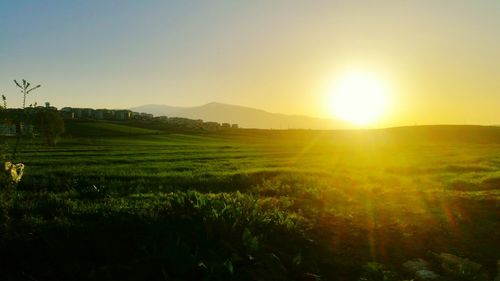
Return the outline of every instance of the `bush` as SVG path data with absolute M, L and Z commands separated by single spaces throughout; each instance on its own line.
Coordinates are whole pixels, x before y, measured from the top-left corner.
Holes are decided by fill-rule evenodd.
M 63 120 L 57 111 L 47 110 L 42 110 L 37 112 L 35 116 L 35 125 L 43 137 L 47 145 L 51 146 L 55 146 L 59 137 L 64 131 L 64 122 Z

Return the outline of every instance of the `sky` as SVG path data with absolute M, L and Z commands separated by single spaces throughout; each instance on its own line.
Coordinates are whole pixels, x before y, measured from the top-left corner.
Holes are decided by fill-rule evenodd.
M 378 121 L 381 126 L 437 124 L 500 124 L 500 0 L 473 0 L 315 1 L 276 0 L 230 1 L 166 1 L 98 0 L 74 1 L 0 0 L 0 93 L 7 95 L 9 106 L 20 106 L 22 97 L 11 80 L 25 78 L 33 84 L 43 85 L 28 97 L 28 103 L 48 101 L 58 107 L 128 108 L 146 104 L 166 104 L 176 106 L 193 106 L 216 102 L 249 106 L 272 112 L 328 118 L 333 116 L 328 101 L 335 83 L 345 73 L 356 70 L 372 73 L 387 86 L 390 104 Z

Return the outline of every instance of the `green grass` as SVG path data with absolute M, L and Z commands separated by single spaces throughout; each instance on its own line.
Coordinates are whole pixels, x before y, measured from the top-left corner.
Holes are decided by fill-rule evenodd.
M 0 246 L 2 262 L 7 266 L 0 273 L 12 279 L 64 280 L 145 280 L 314 280 L 318 275 L 324 280 L 356 280 L 366 263 L 374 261 L 390 265 L 404 278 L 401 263 L 411 258 L 428 256 L 430 252 L 449 252 L 482 263 L 493 277 L 500 238 L 498 220 L 500 196 L 500 128 L 467 126 L 418 127 L 368 131 L 287 131 L 239 130 L 215 133 L 184 134 L 133 127 L 123 124 L 91 123 L 72 123 L 71 137 L 63 138 L 55 148 L 40 146 L 37 141 L 25 140 L 18 160 L 26 164 L 25 176 L 15 191 L 3 195 L 3 233 Z
M 65 131 L 66 136 L 96 136 L 98 137 L 115 136 L 147 135 L 156 134 L 160 131 L 150 129 L 127 126 L 126 124 L 117 122 L 113 123 L 102 121 L 87 121 L 71 120 L 67 120 L 65 126 L 66 133 Z

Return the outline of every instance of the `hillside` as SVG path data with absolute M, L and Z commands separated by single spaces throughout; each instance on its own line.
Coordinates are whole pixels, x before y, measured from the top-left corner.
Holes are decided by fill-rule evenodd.
M 423 145 L 427 143 L 466 143 L 489 144 L 500 144 L 500 127 L 494 126 L 464 125 L 428 125 L 422 126 L 390 127 L 392 128 L 357 130 L 278 130 L 246 129 L 223 131 L 215 133 L 230 137 L 255 142 L 289 141 L 300 142 L 323 141 L 341 143 L 349 143 L 354 145 L 371 146 L 377 144 L 402 145 L 417 144 Z M 149 135 L 177 132 L 190 134 L 195 132 L 188 129 L 184 130 L 159 122 L 119 122 L 66 120 L 66 126 L 65 135 L 79 137 L 111 137 Z
M 248 107 L 219 103 L 213 102 L 201 106 L 191 107 L 176 107 L 165 105 L 145 105 L 133 108 L 130 110 L 141 112 L 151 113 L 157 116 L 163 115 L 171 117 L 182 117 L 194 119 L 201 119 L 208 121 L 235 123 L 244 128 L 277 129 L 336 129 L 349 128 L 349 125 L 341 121 L 330 119 L 324 119 L 305 116 L 280 114 L 267 112 L 263 110 Z
M 126 136 L 147 135 L 158 134 L 159 131 L 147 128 L 142 128 L 131 126 L 125 123 L 116 123 L 101 121 L 74 121 L 66 120 L 65 125 L 65 136 L 84 137 L 99 137 Z

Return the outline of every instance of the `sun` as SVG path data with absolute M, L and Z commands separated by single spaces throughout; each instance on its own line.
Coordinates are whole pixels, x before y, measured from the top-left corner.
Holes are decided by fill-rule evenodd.
M 364 72 L 350 72 L 342 76 L 334 85 L 330 91 L 330 109 L 333 115 L 340 119 L 350 122 L 359 126 L 365 126 L 375 123 L 385 112 L 389 101 L 388 99 L 389 93 L 387 88 L 380 78 L 373 74 Z

